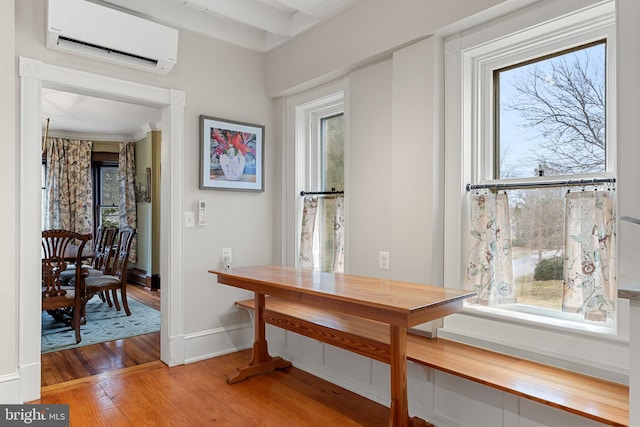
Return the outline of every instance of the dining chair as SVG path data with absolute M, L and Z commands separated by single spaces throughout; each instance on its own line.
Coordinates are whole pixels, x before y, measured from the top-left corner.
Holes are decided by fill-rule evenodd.
M 66 285 L 61 279 L 61 273 L 66 271 L 68 265 L 72 263 L 80 265 L 83 257 L 82 253 L 86 244 L 91 238 L 91 234 L 83 234 L 66 230 L 55 229 L 42 231 L 42 310 L 46 311 L 58 321 L 65 321 L 70 317 L 70 325 L 75 331 L 76 343 L 81 342 L 80 324 L 81 326 L 84 301 L 85 276 L 82 268 L 76 269 L 73 284 Z
M 126 292 L 127 280 L 127 268 L 131 247 L 136 231 L 130 225 L 122 228 L 119 232 L 117 247 L 114 256 L 112 265 L 107 269 L 103 275 L 88 276 L 85 280 L 85 304 L 96 294 L 104 293 L 107 294 L 110 290 L 116 310 L 120 310 L 120 305 L 117 295 L 119 289 L 123 307 L 127 316 L 131 315 L 128 304 Z
M 93 253 L 91 264 L 82 263 L 81 267 L 85 269 L 88 276 L 108 274 L 108 268 L 110 257 L 113 253 L 113 247 L 118 229 L 114 226 L 103 227 L 99 226 L 96 231 L 96 236 L 94 240 Z M 61 273 L 61 278 L 64 282 L 68 282 L 74 278 L 76 265 L 70 263 L 65 271 Z

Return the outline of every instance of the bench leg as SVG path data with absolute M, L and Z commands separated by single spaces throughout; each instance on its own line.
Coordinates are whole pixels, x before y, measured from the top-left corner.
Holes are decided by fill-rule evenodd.
M 389 427 L 408 427 L 412 425 L 412 421 L 409 419 L 408 408 L 407 385 L 407 368 L 406 345 L 407 332 L 406 328 L 390 325 L 390 351 L 391 401 L 391 412 L 390 416 Z
M 266 330 L 264 318 L 265 300 L 265 295 L 255 292 L 255 299 L 254 334 L 254 340 L 252 357 L 248 365 L 242 368 L 238 368 L 236 372 L 227 377 L 227 383 L 231 384 L 239 382 L 253 376 L 273 371 L 277 369 L 284 369 L 292 366 L 292 364 L 280 357 L 271 357 L 268 352 L 268 347 L 266 339 Z

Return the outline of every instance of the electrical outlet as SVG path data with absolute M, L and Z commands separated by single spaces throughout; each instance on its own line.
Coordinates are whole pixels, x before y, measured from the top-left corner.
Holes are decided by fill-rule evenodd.
M 379 254 L 379 269 L 384 270 L 389 270 L 390 268 L 390 253 L 386 251 L 380 251 Z

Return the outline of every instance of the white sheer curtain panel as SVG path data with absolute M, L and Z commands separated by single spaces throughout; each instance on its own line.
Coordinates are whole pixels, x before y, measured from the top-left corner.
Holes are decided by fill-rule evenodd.
M 314 269 L 313 240 L 315 229 L 316 218 L 318 203 L 318 197 L 304 196 L 303 206 L 302 221 L 300 246 L 299 263 L 299 267 L 303 268 Z
M 333 272 L 340 273 L 344 273 L 344 201 L 344 197 L 336 197 L 335 201 L 334 224 L 334 235 L 333 256 L 334 254 L 333 263 Z

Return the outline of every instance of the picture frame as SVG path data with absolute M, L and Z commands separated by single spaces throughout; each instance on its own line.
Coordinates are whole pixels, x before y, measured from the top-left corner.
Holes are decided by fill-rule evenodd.
M 200 189 L 247 191 L 264 192 L 264 136 L 265 126 L 201 115 L 200 120 Z

